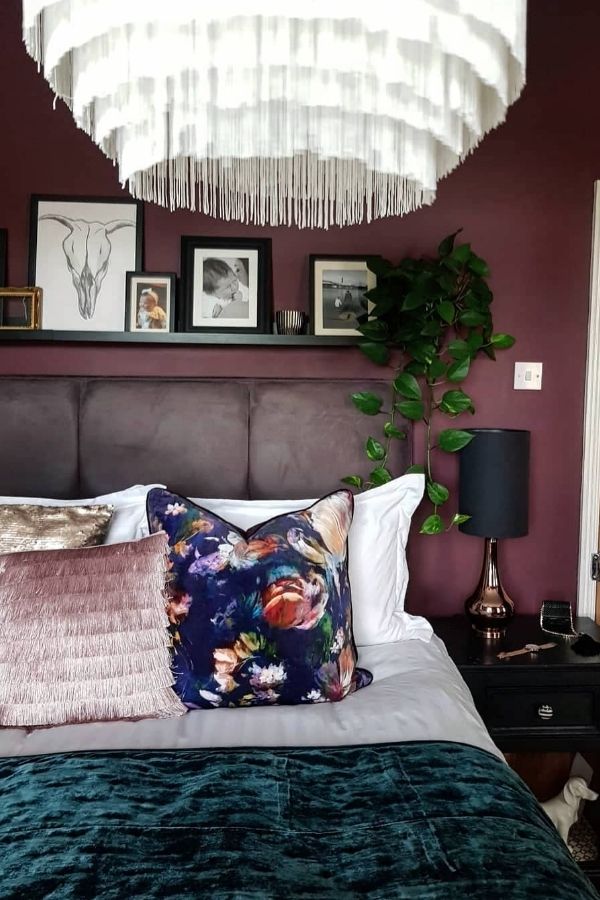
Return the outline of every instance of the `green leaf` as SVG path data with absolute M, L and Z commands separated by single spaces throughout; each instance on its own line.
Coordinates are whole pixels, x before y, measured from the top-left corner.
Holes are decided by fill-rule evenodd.
M 388 286 L 384 284 L 380 284 L 368 290 L 364 294 L 365 298 L 375 303 L 383 299 L 387 299 L 392 296 Z
M 493 299 L 493 294 L 486 282 L 479 278 L 474 278 L 471 283 L 471 291 L 477 298 L 479 302 L 487 307 L 489 306 Z
M 468 264 L 469 270 L 480 277 L 488 277 L 490 273 L 488 265 L 484 260 L 474 254 L 471 254 Z
M 434 505 L 437 506 L 441 505 L 447 501 L 449 496 L 449 490 L 442 484 L 435 482 L 427 482 L 427 493 L 429 498 Z
M 456 274 L 461 273 L 461 264 L 454 260 L 452 255 L 448 255 L 442 259 L 441 264 L 452 272 Z
M 459 319 L 460 323 L 468 327 L 475 327 L 483 324 L 486 320 L 486 315 L 473 309 L 464 309 L 459 315 Z
M 461 360 L 458 360 L 448 367 L 447 376 L 448 380 L 452 382 L 460 382 L 467 376 L 470 366 L 470 357 L 467 357 Z
M 407 372 L 402 372 L 393 380 L 393 387 L 395 391 L 405 398 L 415 400 L 420 400 L 422 395 L 421 388 L 415 377 L 411 374 Z
M 510 335 L 502 333 L 499 333 L 491 335 L 490 342 L 495 349 L 507 349 L 511 347 L 515 344 L 515 338 Z
M 373 319 L 358 326 L 358 330 L 362 335 L 374 341 L 385 341 L 388 337 L 388 327 L 386 323 L 377 319 Z
M 424 466 L 419 464 L 413 464 L 406 469 L 404 474 L 424 474 L 425 470 Z
M 446 452 L 456 452 L 464 447 L 472 441 L 474 434 L 457 429 L 445 429 L 440 434 L 438 438 L 439 447 Z
M 404 371 L 410 374 L 415 375 L 424 375 L 427 367 L 423 363 L 412 361 L 406 365 Z
M 458 230 L 445 238 L 441 242 L 438 247 L 438 253 L 440 257 L 443 257 L 449 255 L 453 249 L 456 236 L 463 230 L 458 228 Z
M 392 264 L 387 260 L 379 256 L 368 256 L 366 259 L 367 268 L 378 277 L 382 277 L 388 274 L 389 270 L 393 268 Z
M 351 400 L 352 402 L 358 410 L 367 415 L 375 415 L 379 413 L 383 404 L 383 400 L 376 395 L 370 392 L 358 392 L 351 395 Z
M 437 307 L 437 313 L 446 323 L 451 324 L 453 323 L 455 312 L 455 308 L 453 303 L 449 301 L 442 301 Z
M 421 336 L 430 337 L 438 337 L 442 334 L 443 327 L 440 323 L 434 320 L 431 320 L 423 325 L 420 332 Z
M 483 343 L 483 338 L 481 334 L 477 331 L 472 331 L 468 336 L 466 341 L 469 348 L 472 356 L 474 356 L 481 347 Z
M 375 486 L 379 486 L 387 483 L 392 480 L 392 476 L 388 469 L 384 467 L 378 467 L 371 471 L 369 478 Z
M 390 422 L 386 422 L 384 426 L 384 433 L 387 438 L 406 439 L 406 433 L 397 427 L 394 423 Z
M 436 349 L 435 345 L 427 342 L 413 341 L 407 348 L 407 352 L 418 362 L 429 365 L 436 354 Z
M 424 293 L 416 291 L 411 291 L 406 294 L 401 307 L 403 311 L 408 311 L 413 310 L 423 305 L 427 302 L 427 297 Z
M 341 481 L 344 483 L 357 488 L 362 488 L 364 484 L 363 477 L 355 475 L 351 475 L 342 478 Z
M 470 356 L 470 348 L 466 341 L 462 340 L 453 340 L 448 345 L 448 352 L 451 357 L 456 360 L 460 360 Z
M 424 403 L 420 400 L 405 400 L 395 404 L 395 408 L 406 418 L 415 421 L 422 419 L 424 415 Z
M 438 514 L 433 514 L 426 518 L 421 527 L 420 533 L 432 535 L 441 533 L 444 529 L 443 523 L 441 518 Z
M 467 521 L 472 517 L 468 515 L 460 514 L 456 513 L 453 517 L 450 526 L 462 524 Z
M 430 378 L 436 379 L 440 377 L 446 373 L 446 364 L 440 359 L 437 357 L 431 361 L 431 363 L 428 368 L 428 374 Z
M 437 283 L 441 289 L 446 295 L 455 293 L 456 289 L 456 281 L 455 277 L 443 269 L 437 277 Z
M 381 443 L 370 436 L 366 442 L 365 448 L 367 456 L 371 461 L 380 461 L 385 459 L 385 449 Z
M 439 406 L 440 410 L 448 415 L 454 416 L 467 411 L 474 412 L 474 410 L 471 398 L 461 390 L 452 390 L 444 393 L 441 399 Z
M 361 342 L 359 346 L 362 352 L 373 362 L 379 365 L 384 365 L 389 361 L 390 351 L 386 346 L 380 343 L 368 342 Z
M 453 249 L 452 254 L 452 259 L 457 262 L 463 264 L 467 262 L 472 256 L 471 246 L 468 242 L 464 244 L 461 244 Z

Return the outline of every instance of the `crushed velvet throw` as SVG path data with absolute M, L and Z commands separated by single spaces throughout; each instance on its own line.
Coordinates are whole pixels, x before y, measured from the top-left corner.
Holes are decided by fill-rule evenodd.
M 0 896 L 4 898 L 181 898 L 217 898 L 221 900 L 394 900 L 592 900 L 598 897 L 532 794 L 506 764 L 486 752 L 463 745 L 431 742 L 333 748 L 133 751 L 103 752 L 0 760 Z M 222 711 L 189 713 L 193 715 L 222 715 Z
M 73 550 L 36 551 L 0 555 L 0 725 L 28 726 L 120 718 L 180 715 L 186 711 L 172 690 L 168 625 L 164 598 L 167 541 L 164 533 L 133 542 Z

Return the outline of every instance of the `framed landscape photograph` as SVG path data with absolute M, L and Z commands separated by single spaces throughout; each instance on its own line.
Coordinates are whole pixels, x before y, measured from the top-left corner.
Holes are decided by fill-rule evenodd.
M 358 317 L 368 312 L 369 306 L 365 293 L 376 286 L 376 275 L 367 268 L 366 257 L 356 256 L 333 256 L 329 257 L 310 255 L 310 310 L 311 330 L 313 334 L 325 336 L 361 336 L 357 329 Z
M 243 239 L 186 236 L 182 238 L 182 260 L 183 304 L 182 327 L 184 331 L 248 333 L 265 333 L 271 330 L 270 301 L 268 283 L 270 274 L 271 244 L 270 239 Z
M 126 272 L 142 270 L 143 203 L 125 198 L 92 198 L 45 196 L 34 195 L 31 201 L 29 263 L 29 283 L 43 289 L 42 328 L 56 330 L 97 331 L 125 331 L 125 299 L 123 289 Z
M 159 332 L 166 333 L 174 331 L 175 319 L 176 274 L 170 273 L 126 272 L 125 330 L 131 332 Z

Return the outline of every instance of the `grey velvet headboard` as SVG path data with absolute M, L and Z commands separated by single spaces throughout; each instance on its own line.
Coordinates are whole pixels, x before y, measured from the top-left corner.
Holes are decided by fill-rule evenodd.
M 0 377 L 0 494 L 67 498 L 95 496 L 139 483 L 165 482 L 172 490 L 193 496 L 251 498 L 299 498 L 319 495 L 340 487 L 340 477 L 352 473 L 368 474 L 369 465 L 362 448 L 368 435 L 380 431 L 384 419 L 362 416 L 349 401 L 351 391 L 378 390 L 387 401 L 389 387 L 378 381 L 100 378 L 58 377 Z M 409 435 L 406 441 L 395 441 L 393 464 L 397 473 L 410 463 L 412 444 Z

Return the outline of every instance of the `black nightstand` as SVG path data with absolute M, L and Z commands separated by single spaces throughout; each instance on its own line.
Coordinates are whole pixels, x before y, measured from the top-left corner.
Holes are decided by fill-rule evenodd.
M 435 632 L 441 638 L 471 691 L 476 705 L 494 741 L 504 753 L 600 751 L 600 657 L 582 657 L 572 652 L 570 640 L 542 632 L 537 616 L 516 615 L 502 638 L 490 640 L 481 637 L 473 630 L 464 616 L 430 619 Z M 542 644 L 556 641 L 556 648 L 502 660 L 497 660 L 497 653 L 522 648 L 528 643 Z M 600 641 L 600 629 L 590 619 L 578 618 L 575 622 L 575 629 L 589 634 Z M 600 860 L 582 866 L 598 889 L 600 885 Z M 600 812 L 593 803 L 590 817 L 597 819 Z M 599 832 L 597 820 L 594 825 Z
M 436 633 L 445 643 L 449 653 L 470 688 L 476 705 L 495 743 L 504 751 L 553 751 L 600 750 L 600 657 L 582 657 L 571 651 L 571 641 L 541 631 L 538 617 L 517 615 L 502 638 L 491 640 L 483 638 L 472 629 L 464 616 L 432 619 L 431 623 Z M 557 647 L 534 654 L 522 655 L 499 661 L 496 653 L 522 648 L 528 643 L 542 644 L 556 641 Z M 575 630 L 587 632 L 600 641 L 600 629 L 590 619 L 580 618 L 575 621 Z

